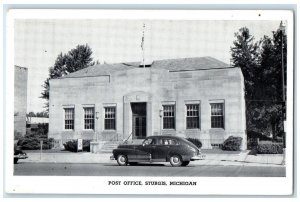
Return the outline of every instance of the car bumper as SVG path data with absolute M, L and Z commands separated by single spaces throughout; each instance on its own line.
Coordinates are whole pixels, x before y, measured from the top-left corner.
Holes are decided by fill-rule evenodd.
M 24 155 L 20 154 L 18 155 L 14 155 L 14 158 L 21 159 L 27 159 L 28 157 L 29 156 L 22 154 Z
M 114 156 L 112 156 L 114 155 L 110 156 L 110 160 L 115 160 Z
M 201 154 L 199 154 L 199 155 L 191 157 L 191 161 L 200 160 L 204 160 L 206 156 L 207 155 Z

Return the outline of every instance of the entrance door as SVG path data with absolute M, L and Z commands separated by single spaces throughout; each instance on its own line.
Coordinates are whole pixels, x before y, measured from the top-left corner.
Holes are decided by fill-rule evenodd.
M 132 119 L 133 138 L 136 139 L 144 139 L 146 136 L 146 125 L 147 127 L 146 120 L 146 103 L 131 103 L 132 112 L 132 116 L 133 120 Z

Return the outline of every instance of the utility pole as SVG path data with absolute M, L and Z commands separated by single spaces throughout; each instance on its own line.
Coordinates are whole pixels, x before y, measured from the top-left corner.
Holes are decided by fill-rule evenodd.
M 285 29 L 285 27 L 283 25 L 282 20 L 280 24 L 281 38 L 281 59 L 282 75 L 282 89 L 283 87 L 282 95 L 282 99 L 284 103 L 285 101 L 285 84 L 284 69 L 284 51 L 283 36 Z
M 285 141 L 286 141 L 285 132 L 284 123 L 286 118 L 285 115 L 285 111 L 284 109 L 286 101 L 285 94 L 285 87 L 284 66 L 284 49 L 283 36 L 285 29 L 284 25 L 283 27 L 283 22 L 281 21 L 280 25 L 281 39 L 281 60 L 282 78 L 282 115 L 283 133 L 283 139 L 284 147 L 286 146 Z

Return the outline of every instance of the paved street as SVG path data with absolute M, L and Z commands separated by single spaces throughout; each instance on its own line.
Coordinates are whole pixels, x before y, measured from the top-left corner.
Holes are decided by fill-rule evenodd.
M 286 173 L 285 167 L 277 167 L 255 166 L 233 165 L 224 166 L 222 165 L 201 165 L 192 163 L 186 167 L 171 167 L 169 163 L 161 164 L 140 164 L 136 166 L 128 166 L 122 167 L 117 165 L 117 163 L 110 163 L 84 164 L 76 163 L 72 164 L 64 163 L 35 163 L 22 162 L 14 165 L 14 175 L 37 176 L 192 176 L 215 177 L 284 177 Z

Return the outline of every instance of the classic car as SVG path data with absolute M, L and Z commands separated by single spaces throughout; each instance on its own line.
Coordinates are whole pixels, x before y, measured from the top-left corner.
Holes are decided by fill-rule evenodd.
M 14 164 L 18 164 L 17 163 L 19 159 L 24 159 L 28 158 L 27 154 L 21 150 L 21 147 L 17 145 L 17 141 L 15 141 L 14 146 Z
M 192 161 L 204 159 L 205 156 L 201 154 L 201 151 L 194 144 L 187 140 L 183 138 L 175 136 L 149 136 L 144 140 L 142 144 L 138 145 L 130 144 L 120 144 L 117 148 L 113 150 L 113 155 L 109 158 L 112 160 L 117 160 L 117 163 L 121 166 L 134 165 L 140 162 L 169 162 L 173 166 L 186 166 Z

